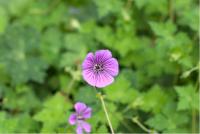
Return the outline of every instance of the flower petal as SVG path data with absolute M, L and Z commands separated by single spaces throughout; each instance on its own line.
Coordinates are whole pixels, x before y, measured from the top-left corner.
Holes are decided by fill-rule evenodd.
M 111 58 L 107 60 L 104 62 L 104 68 L 106 72 L 113 76 L 116 76 L 118 74 L 119 70 L 119 66 L 118 62 L 115 58 Z
M 92 109 L 89 107 L 84 111 L 82 116 L 86 119 L 91 117 Z
M 80 125 L 77 125 L 76 132 L 78 134 L 83 134 L 83 129 L 82 125 L 78 124 Z
M 78 102 L 77 102 L 74 107 L 77 113 L 82 113 L 87 107 L 84 103 Z
M 93 52 L 92 54 L 91 52 L 87 54 L 86 58 L 83 62 L 82 67 L 83 70 L 88 69 L 92 69 L 93 67 L 94 61 L 94 57 Z
M 83 78 L 86 82 L 92 86 L 95 86 L 95 75 L 93 71 L 93 70 L 86 69 L 88 70 L 83 70 L 82 73 Z
M 82 124 L 81 122 L 82 127 L 87 133 L 91 132 L 91 127 L 89 123 L 82 121 Z
M 99 50 L 95 52 L 95 61 L 96 63 L 100 63 L 103 62 L 112 57 L 112 53 L 108 50 Z
M 76 123 L 76 114 L 74 113 L 75 114 L 71 114 L 68 121 L 69 121 L 70 124 L 73 125 Z
M 114 79 L 111 75 L 104 71 L 102 72 L 101 72 L 97 74 L 96 75 L 96 79 L 95 86 L 99 88 L 105 87 L 106 86 L 110 84 L 114 81 Z

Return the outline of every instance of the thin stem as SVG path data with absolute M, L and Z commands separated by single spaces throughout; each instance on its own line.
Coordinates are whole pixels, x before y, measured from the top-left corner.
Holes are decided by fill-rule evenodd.
M 192 133 L 196 133 L 196 112 L 194 108 L 192 110 Z
M 168 0 L 168 4 L 169 16 L 172 22 L 174 21 L 174 16 L 173 5 L 172 1 L 173 2 L 172 0 Z
M 154 131 L 147 128 L 139 121 L 137 117 L 133 118 L 132 117 L 132 121 L 135 123 L 142 129 L 146 132 L 150 133 L 154 132 Z
M 127 112 L 131 107 L 132 106 L 132 102 L 131 104 L 127 105 L 122 112 L 123 113 Z
M 192 133 L 196 133 L 196 112 L 195 108 L 192 108 Z M 198 76 L 195 86 L 195 90 L 193 92 L 193 97 L 195 95 L 196 89 L 198 90 L 199 79 L 198 78 L 200 77 L 199 73 Z M 199 68 L 198 67 L 198 69 L 199 69 Z
M 99 95 L 102 105 L 102 106 L 104 110 L 108 123 L 111 130 L 112 134 L 114 134 L 113 128 L 110 120 L 108 114 L 107 110 L 105 106 L 104 100 L 102 95 L 101 94 Z
M 103 109 L 107 119 L 110 129 L 112 134 L 114 134 L 114 131 L 109 117 L 105 104 L 103 96 L 101 93 L 101 92 L 96 91 L 99 92 L 97 94 L 100 99 Z M 96 87 L 95 88 L 96 90 Z
M 74 86 L 75 80 L 76 79 L 72 78 L 67 88 L 67 92 L 66 90 L 67 94 L 70 94 L 72 87 Z
M 132 0 L 127 0 L 125 8 L 127 9 L 125 10 L 129 10 L 131 8 Z

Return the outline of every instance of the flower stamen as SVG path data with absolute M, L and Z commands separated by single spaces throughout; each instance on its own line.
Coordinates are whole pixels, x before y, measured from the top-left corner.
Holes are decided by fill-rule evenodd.
M 103 65 L 101 64 L 95 64 L 93 70 L 94 68 L 94 71 L 98 72 L 103 71 Z
M 77 116 L 77 120 L 84 120 L 83 116 L 79 115 Z

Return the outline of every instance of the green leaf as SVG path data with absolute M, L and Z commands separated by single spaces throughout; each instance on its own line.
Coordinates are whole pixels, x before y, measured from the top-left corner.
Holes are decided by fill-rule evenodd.
M 0 5 L 0 14 L 1 18 L 0 23 L 0 34 L 4 32 L 8 23 L 9 16 L 8 15 L 6 12 L 6 10 L 2 7 Z
M 2 111 L 0 113 L 0 132 L 7 133 L 25 133 L 34 132 L 38 129 L 38 125 L 27 113 L 16 115 L 18 116 L 12 116 L 7 114 L 6 112 Z M 23 130 L 22 128 L 23 126 Z
M 76 91 L 75 98 L 76 102 L 81 101 L 79 102 L 89 103 L 90 104 L 96 102 L 98 98 L 96 97 L 96 93 L 95 89 L 89 86 L 84 86 L 86 87 L 81 87 L 77 93 Z
M 112 29 L 109 27 L 96 27 L 94 31 L 95 31 L 95 38 L 101 42 L 108 47 L 112 47 L 113 45 L 114 39 L 114 35 L 112 33 Z
M 71 107 L 71 105 L 70 103 L 66 101 L 66 99 L 62 94 L 58 93 L 44 102 L 44 108 L 35 115 L 34 118 L 37 121 L 39 121 L 43 123 L 43 128 L 42 126 L 41 132 L 55 132 L 57 127 L 61 125 L 66 125 L 67 119 L 67 112 L 70 112 L 68 111 Z
M 106 107 L 108 111 L 109 116 L 112 124 L 114 130 L 115 129 L 116 130 L 119 126 L 121 121 L 124 121 L 122 120 L 123 116 L 122 113 L 117 110 L 117 105 L 116 105 L 113 103 L 106 103 Z
M 131 85 L 130 81 L 126 78 L 124 73 L 122 72 L 121 72 L 118 77 L 117 77 L 115 82 L 111 85 L 107 86 L 104 90 L 106 94 L 106 97 L 110 100 L 114 101 L 115 102 L 128 103 L 132 103 L 137 97 L 139 93 L 134 89 L 130 87 Z M 123 91 L 126 94 L 122 94 Z
M 199 27 L 198 22 L 198 20 L 193 18 L 198 18 L 199 14 L 199 7 L 197 6 L 193 8 L 191 8 L 191 9 L 187 11 L 188 10 L 183 10 L 182 15 L 179 20 L 178 22 L 183 25 L 187 25 L 193 30 L 197 32 L 198 30 L 198 25 Z
M 72 51 L 73 52 L 80 52 L 82 50 L 86 49 L 86 48 L 90 43 L 91 45 L 91 38 L 90 38 L 83 34 L 67 34 L 64 39 L 65 39 L 65 48 Z
M 190 85 L 186 85 L 188 86 L 179 86 L 175 87 L 175 89 L 179 97 L 178 108 L 176 109 L 181 110 L 194 109 L 199 110 L 199 93 L 195 91 L 195 90 L 194 86 Z
M 169 100 L 170 99 L 169 94 L 168 94 L 162 90 L 165 90 L 163 89 L 157 85 L 156 85 L 154 86 L 153 86 L 150 90 L 145 93 L 144 93 L 141 106 L 140 107 L 142 110 L 147 111 L 152 111 L 154 113 L 159 113 L 162 109 L 167 103 Z
M 107 132 L 107 127 L 105 125 L 101 125 L 97 130 L 97 133 L 107 133 L 108 131 Z
M 26 28 L 21 26 L 17 24 L 11 26 L 6 30 L 5 34 L 0 37 L 0 63 L 4 65 L 5 69 L 9 75 L 12 79 L 13 84 L 18 84 L 26 82 L 29 80 L 32 80 L 38 82 L 42 82 L 44 78 L 45 74 L 44 70 L 46 69 L 46 64 L 39 57 L 37 53 L 38 53 L 39 37 L 39 33 L 34 29 L 26 27 Z
M 1 123 L 0 127 L 0 131 L 3 132 L 15 132 L 15 128 L 17 127 L 17 120 L 15 119 L 11 119 L 11 120 L 6 118 L 9 118 L 7 117 L 8 115 L 7 116 L 6 112 L 1 111 L 0 114 L 0 123 Z
M 169 132 L 181 132 L 181 130 L 186 130 L 183 132 L 189 132 L 190 128 L 190 127 L 186 126 L 188 127 L 184 126 L 188 123 L 190 117 L 189 116 L 188 114 L 184 112 L 180 112 L 176 111 L 176 104 L 173 100 L 169 100 L 168 102 L 163 108 L 161 112 L 156 114 L 152 117 L 148 119 L 145 123 L 150 126 L 150 127 L 160 131 Z
M 33 120 L 31 116 L 26 113 L 19 115 L 17 117 L 18 122 L 17 125 L 15 132 L 21 132 L 19 133 L 28 132 L 34 132 L 39 128 L 39 124 L 35 121 Z M 22 128 L 23 125 L 23 130 Z
M 64 41 L 61 31 L 55 27 L 53 27 L 48 29 L 43 33 L 42 37 L 41 46 L 40 46 L 42 54 L 42 58 L 50 64 L 55 65 L 57 65 L 60 57 L 60 53 L 62 46 L 64 43 Z
M 153 21 L 149 23 L 151 28 L 156 35 L 158 36 L 167 38 L 173 35 L 176 31 L 176 26 L 170 21 L 164 23 L 158 22 L 153 22 Z
M 177 18 L 179 18 L 177 22 L 178 22 L 178 24 L 186 26 L 189 26 L 193 31 L 197 32 L 198 30 L 198 20 L 193 18 L 198 18 L 199 12 L 199 7 L 196 3 L 195 1 L 189 0 L 183 0 L 185 1 L 180 0 L 176 0 L 175 2 L 174 0 L 174 8 L 176 12 L 177 16 Z
M 64 48 L 68 50 L 69 51 L 65 51 L 61 56 L 60 65 L 60 67 L 64 67 L 69 66 L 79 65 L 83 59 L 84 59 L 88 49 L 87 47 L 88 45 L 89 47 L 92 42 L 91 38 L 88 38 L 86 35 L 82 34 L 68 34 L 70 35 L 66 35 L 64 39 L 65 41 Z
M 7 8 L 7 11 L 13 15 L 16 16 L 20 16 L 28 12 L 26 12 L 32 4 L 33 2 L 33 0 L 8 0 L 6 1 L 0 1 L 0 5 L 2 5 Z
M 113 49 L 119 52 L 120 56 L 124 57 L 130 52 L 136 49 L 136 46 L 133 44 L 138 44 L 140 43 L 138 39 L 139 38 L 135 38 L 135 33 L 132 31 L 136 30 L 134 29 L 134 25 L 135 24 L 131 23 L 120 22 L 119 27 L 122 27 L 115 32 L 109 27 L 97 27 L 95 30 L 95 38 L 105 45 L 106 46 L 111 49 Z M 124 23 L 126 24 L 123 24 Z
M 177 132 L 179 130 L 180 132 L 179 128 L 184 128 L 184 125 L 188 122 L 188 118 L 186 114 L 180 113 L 181 114 L 174 112 L 176 113 L 174 113 L 170 115 L 156 114 L 156 115 L 145 122 L 147 124 L 151 127 L 157 130 L 162 131 Z M 188 133 L 188 128 L 187 131 Z
M 98 10 L 99 17 L 103 17 L 111 13 L 118 13 L 120 12 L 122 7 L 122 3 L 121 0 L 100 0 L 102 1 L 97 0 L 93 0 L 97 7 L 97 12 Z
M 146 13 L 144 14 L 151 15 L 157 13 L 162 14 L 163 16 L 167 15 L 168 11 L 167 5 L 168 7 L 168 1 L 166 0 L 154 1 L 156 0 L 134 0 L 135 3 L 138 8 L 144 10 L 142 11 Z
M 149 119 L 146 123 L 147 124 L 152 127 L 156 129 L 157 130 L 163 130 L 168 127 L 169 123 L 167 122 L 167 118 L 164 116 L 160 114 L 159 114 L 154 117 Z
M 103 110 L 100 106 L 99 109 L 99 110 L 92 113 L 92 118 L 91 118 L 87 120 L 91 125 L 92 123 L 92 132 L 96 132 L 96 130 L 98 130 L 99 124 L 106 125 L 108 124 L 106 124 L 107 122 L 104 111 Z M 99 130 L 101 133 L 107 133 L 108 132 L 107 128 L 106 130 L 102 130 L 102 131 Z
M 30 111 L 28 112 L 38 109 L 40 106 L 40 102 L 36 95 L 33 91 L 33 89 L 27 86 L 20 86 L 13 90 L 9 88 L 8 88 L 3 92 L 4 100 L 5 100 L 3 104 L 3 108 L 6 108 L 11 110 L 24 111 Z M 30 103 L 27 103 L 28 102 Z
M 108 125 L 108 124 L 105 113 L 104 114 L 103 107 L 102 108 L 101 104 L 100 100 L 95 108 L 93 106 L 93 113 L 92 118 L 87 121 L 91 124 L 92 124 L 92 125 L 94 129 L 97 128 L 97 132 L 98 131 L 102 133 L 104 133 L 108 132 L 108 128 L 107 131 L 103 129 L 101 130 L 98 129 L 99 125 L 100 124 L 104 125 Z M 113 103 L 108 103 L 110 102 L 105 101 L 105 105 L 107 109 L 109 117 L 111 121 L 113 128 L 113 129 L 117 130 L 116 129 L 119 127 L 120 123 L 121 122 L 123 117 L 122 118 L 122 113 L 121 113 L 117 110 L 117 106 Z M 95 130 L 94 132 L 96 132 Z

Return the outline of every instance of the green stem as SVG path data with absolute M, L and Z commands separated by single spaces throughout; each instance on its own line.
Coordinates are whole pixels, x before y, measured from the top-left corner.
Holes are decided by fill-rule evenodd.
M 192 133 L 196 133 L 196 112 L 195 108 L 192 108 Z M 193 92 L 193 97 L 195 95 L 196 89 L 198 90 L 199 89 L 198 86 L 200 82 L 199 79 L 200 75 L 198 73 L 198 77 L 195 85 L 195 90 Z M 199 71 L 199 66 L 198 69 Z M 198 92 L 198 91 L 197 90 L 197 92 Z
M 196 112 L 194 108 L 192 110 L 192 133 L 196 133 Z
M 172 0 L 168 0 L 168 5 L 169 17 L 173 23 L 174 20 L 174 16 L 173 5 L 172 1 L 173 2 Z
M 103 94 L 102 96 L 101 92 L 96 91 L 99 92 L 97 94 L 100 99 L 103 109 L 107 119 L 108 123 L 109 126 L 112 134 L 114 134 L 114 131 L 109 117 L 105 104 Z M 96 90 L 96 87 L 95 88 Z
M 131 107 L 132 104 L 130 104 L 126 106 L 122 112 L 123 113 L 127 112 Z
M 141 129 L 148 133 L 153 133 L 154 131 L 147 128 L 139 121 L 137 117 L 133 118 L 132 117 L 132 121 L 138 125 Z
M 74 86 L 75 80 L 76 79 L 72 78 L 67 88 L 67 92 L 66 90 L 67 94 L 70 94 L 72 87 Z
M 114 134 L 114 131 L 110 120 L 108 114 L 107 109 L 106 109 L 104 100 L 102 95 L 100 93 L 99 95 L 102 105 L 103 109 L 105 113 L 109 126 L 112 134 Z
M 128 10 L 131 8 L 132 0 L 127 0 L 125 8 Z

